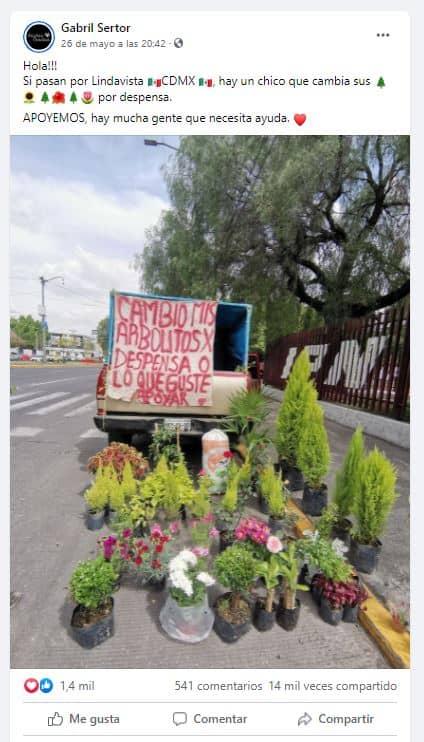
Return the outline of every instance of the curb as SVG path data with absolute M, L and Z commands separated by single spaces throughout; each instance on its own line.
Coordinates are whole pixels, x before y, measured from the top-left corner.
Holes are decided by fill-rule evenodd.
M 369 598 L 366 602 L 366 610 L 360 608 L 359 613 L 359 620 L 362 626 L 378 646 L 392 667 L 398 669 L 410 669 L 410 636 L 407 631 L 397 632 L 392 626 L 391 614 L 365 583 Z M 295 532 L 298 537 L 303 537 L 306 531 L 315 531 L 314 524 L 309 519 L 290 498 L 287 507 L 297 518 L 295 526 Z
M 99 367 L 103 365 L 102 363 L 96 363 L 72 362 L 64 363 L 33 363 L 29 362 L 13 363 L 10 364 L 10 368 L 26 368 L 30 369 L 51 368 L 91 368 L 95 368 Z

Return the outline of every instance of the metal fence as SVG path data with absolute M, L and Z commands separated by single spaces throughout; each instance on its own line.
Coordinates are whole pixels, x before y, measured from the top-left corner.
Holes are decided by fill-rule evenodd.
M 264 382 L 280 389 L 285 386 L 294 361 L 301 350 L 307 348 L 312 365 L 312 373 L 316 383 L 320 399 L 343 404 L 404 420 L 409 420 L 409 377 L 410 367 L 409 338 L 410 318 L 409 303 L 406 302 L 357 320 L 349 320 L 338 326 L 321 327 L 285 336 L 272 343 L 267 349 L 265 359 Z

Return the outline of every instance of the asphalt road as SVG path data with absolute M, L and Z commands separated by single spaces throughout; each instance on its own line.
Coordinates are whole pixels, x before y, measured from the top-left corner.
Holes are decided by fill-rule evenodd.
M 88 482 L 86 466 L 88 458 L 106 444 L 106 438 L 94 426 L 96 368 L 11 368 L 11 431 L 12 482 L 11 495 L 12 539 L 12 667 L 17 668 L 301 668 L 333 667 L 338 668 L 385 668 L 388 664 L 361 628 L 346 624 L 334 628 L 327 625 L 318 617 L 309 595 L 301 594 L 302 607 L 300 623 L 295 632 L 287 633 L 277 627 L 264 635 L 253 629 L 235 645 L 224 645 L 213 632 L 207 640 L 197 645 L 185 645 L 170 639 L 160 629 L 158 615 L 165 594 L 153 594 L 130 583 L 122 586 L 115 598 L 116 636 L 93 650 L 84 650 L 71 639 L 68 630 L 73 607 L 66 590 L 70 576 L 77 562 L 95 555 L 97 534 L 85 528 L 83 492 Z M 199 450 L 193 454 L 198 461 Z

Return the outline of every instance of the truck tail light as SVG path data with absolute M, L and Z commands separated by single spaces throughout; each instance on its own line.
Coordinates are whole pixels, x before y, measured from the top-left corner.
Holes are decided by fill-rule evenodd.
M 107 364 L 104 364 L 98 376 L 97 380 L 96 391 L 96 395 L 97 399 L 104 399 L 106 395 L 106 386 L 107 368 Z

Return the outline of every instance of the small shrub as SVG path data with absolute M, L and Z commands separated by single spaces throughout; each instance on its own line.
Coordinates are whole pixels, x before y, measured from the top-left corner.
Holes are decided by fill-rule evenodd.
M 101 556 L 95 559 L 79 563 L 76 568 L 70 580 L 70 589 L 71 595 L 75 603 L 91 610 L 97 609 L 109 599 L 114 591 L 117 575 L 112 565 L 104 560 Z
M 100 470 L 97 475 L 95 480 L 88 490 L 83 494 L 90 511 L 97 512 L 102 511 L 108 504 L 109 498 L 108 489 L 104 484 L 104 479 L 105 475 L 103 470 Z
M 256 561 L 248 549 L 239 544 L 235 544 L 227 549 L 216 557 L 214 565 L 214 569 L 215 575 L 222 586 L 229 588 L 231 592 L 238 596 L 249 589 L 255 579 L 256 569 Z
M 364 460 L 361 467 L 360 484 L 355 504 L 355 512 L 357 520 L 357 525 L 354 536 L 358 542 L 366 544 L 374 544 L 383 532 L 389 515 L 392 509 L 397 496 L 395 489 L 396 483 L 396 471 L 392 464 L 376 447 Z
M 304 475 L 306 481 L 312 488 L 316 489 L 320 488 L 328 471 L 330 463 L 330 452 L 327 435 L 324 423 L 324 414 L 322 409 L 316 400 L 311 398 L 306 405 L 302 430 L 299 439 L 297 458 L 298 464 Z
M 147 460 L 134 447 L 121 443 L 115 442 L 106 447 L 89 459 L 88 464 L 88 470 L 95 474 L 99 468 L 104 468 L 110 465 L 113 467 L 120 481 L 121 480 L 125 464 L 128 460 L 130 464 L 135 478 L 140 479 L 145 476 L 149 468 Z

